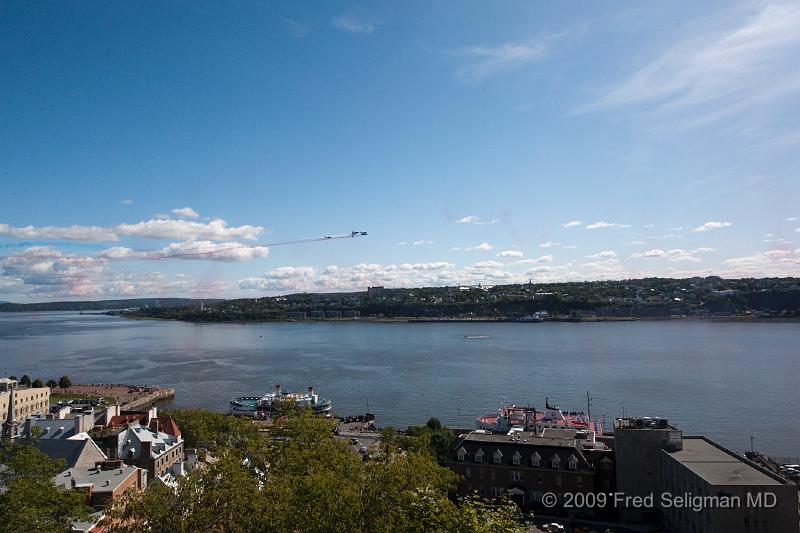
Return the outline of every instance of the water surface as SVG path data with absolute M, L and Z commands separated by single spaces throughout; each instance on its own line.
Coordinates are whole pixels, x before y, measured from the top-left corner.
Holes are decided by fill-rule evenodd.
M 800 427 L 798 416 L 800 381 L 800 323 L 680 321 L 518 324 L 512 323 L 316 323 L 194 324 L 165 321 L 145 321 L 72 313 L 0 313 L 0 375 L 24 373 L 47 380 L 67 373 L 74 382 L 118 382 L 175 386 L 175 405 L 225 410 L 231 396 L 265 393 L 277 383 L 299 390 L 314 384 L 342 415 L 374 410 L 381 425 L 419 424 L 434 414 L 448 424 L 472 428 L 474 416 L 495 410 L 504 401 L 542 406 L 546 396 L 564 409 L 585 409 L 587 390 L 593 395 L 592 413 L 608 421 L 623 413 L 666 417 L 687 433 L 702 433 L 738 451 L 749 448 L 749 434 L 756 435 L 756 448 L 779 455 L 800 455 Z

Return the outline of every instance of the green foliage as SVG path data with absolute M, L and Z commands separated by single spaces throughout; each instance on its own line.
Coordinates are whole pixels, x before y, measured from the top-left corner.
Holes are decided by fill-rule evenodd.
M 186 447 L 206 447 L 213 450 L 219 447 L 227 447 L 242 450 L 249 450 L 261 441 L 257 429 L 251 420 L 198 409 L 187 409 L 168 412 L 175 420 L 182 433 Z
M 451 430 L 443 426 L 437 418 L 433 417 L 422 427 L 410 426 L 405 433 L 407 437 L 415 440 L 417 442 L 406 440 L 403 442 L 402 447 L 410 449 L 419 449 L 422 445 L 427 446 L 432 455 L 442 462 L 447 455 L 448 450 L 454 438 Z
M 46 384 L 47 386 L 48 387 L 52 389 L 56 388 L 58 386 L 58 382 L 53 379 L 49 379 Z
M 40 388 L 44 387 L 44 384 L 42 380 L 38 378 L 32 382 L 32 387 L 36 388 Z
M 30 386 L 31 384 L 31 378 L 26 374 L 24 374 L 20 379 L 19 384 L 25 386 Z
M 68 389 L 70 388 L 72 384 L 68 376 L 64 375 L 59 378 L 58 382 L 58 386 L 63 389 Z
M 173 412 L 187 439 L 215 441 L 218 461 L 203 469 L 194 470 L 179 480 L 176 492 L 157 485 L 143 493 L 128 495 L 109 509 L 111 530 L 119 532 L 280 532 L 304 533 L 331 532 L 398 533 L 495 531 L 516 533 L 513 508 L 504 503 L 480 504 L 469 501 L 461 506 L 447 497 L 455 487 L 456 475 L 438 464 L 429 451 L 426 434 L 419 440 L 425 444 L 416 450 L 398 452 L 390 447 L 375 460 L 364 461 L 333 436 L 333 423 L 303 410 L 272 429 L 267 437 L 256 435 L 253 440 L 242 424 L 253 424 L 237 418 L 197 410 Z M 231 429 L 248 437 L 234 440 L 246 444 L 230 446 L 221 435 Z
M 69 531 L 71 523 L 76 520 L 87 518 L 89 510 L 85 504 L 85 493 L 68 490 L 57 486 L 52 479 L 63 467 L 63 462 L 56 462 L 29 445 L 4 443 L 0 450 L 0 463 L 5 467 L 0 470 L 0 485 L 8 489 L 0 495 L 0 517 L 3 517 L 0 526 L 5 531 L 48 532 Z

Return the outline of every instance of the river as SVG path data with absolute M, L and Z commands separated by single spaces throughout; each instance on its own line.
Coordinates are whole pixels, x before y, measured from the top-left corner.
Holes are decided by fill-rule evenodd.
M 46 380 L 68 374 L 73 382 L 103 382 L 168 385 L 176 388 L 175 407 L 200 407 L 223 411 L 232 396 L 264 393 L 278 383 L 298 391 L 313 384 L 341 415 L 375 411 L 378 424 L 401 426 L 424 423 L 431 415 L 452 426 L 472 427 L 475 416 L 493 411 L 504 402 L 543 406 L 546 397 L 566 410 L 586 409 L 586 391 L 591 391 L 593 416 L 606 419 L 609 430 L 614 417 L 622 415 L 663 416 L 687 434 L 703 434 L 737 450 L 749 449 L 751 433 L 757 449 L 782 456 L 800 456 L 800 400 L 800 322 L 719 322 L 695 320 L 583 323 L 327 323 L 193 324 L 167 321 L 133 320 L 96 314 L 60 313 L 0 313 L 0 374 L 28 375 Z

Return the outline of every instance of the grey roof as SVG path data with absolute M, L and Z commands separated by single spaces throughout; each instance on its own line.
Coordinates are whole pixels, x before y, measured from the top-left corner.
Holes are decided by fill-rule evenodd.
M 54 439 L 67 439 L 75 435 L 75 424 L 74 419 L 44 419 L 30 418 L 31 428 L 38 428 L 40 431 L 38 438 L 43 440 Z M 24 433 L 24 437 L 30 437 Z
M 132 457 L 137 458 L 140 456 L 143 442 L 149 442 L 151 447 L 151 458 L 156 458 L 182 441 L 182 439 L 162 432 L 157 432 L 147 427 L 136 424 L 129 427 L 125 432 L 124 436 L 120 440 L 120 446 L 119 451 L 120 457 L 127 458 L 132 454 Z
M 459 436 L 458 440 L 462 440 L 472 442 L 483 442 L 514 445 L 545 446 L 550 446 L 575 448 L 575 440 L 571 438 L 547 437 L 542 437 L 533 432 L 518 432 L 514 434 L 514 440 L 511 436 L 504 434 L 497 434 L 472 432 L 464 436 Z
M 684 437 L 682 443 L 684 449 L 672 452 L 663 452 L 712 485 L 782 485 L 785 484 L 775 479 L 753 466 L 737 455 L 718 446 L 703 438 Z
M 40 451 L 44 453 L 54 460 L 64 460 L 66 464 L 65 468 L 69 468 L 74 467 L 88 442 L 87 440 L 40 440 L 33 445 Z
M 113 491 L 139 469 L 136 466 L 124 465 L 120 468 L 114 468 L 105 470 L 96 468 L 80 468 L 68 469 L 58 474 L 54 479 L 55 483 L 66 488 L 73 488 L 73 479 L 75 483 L 74 487 L 91 486 L 93 493 Z

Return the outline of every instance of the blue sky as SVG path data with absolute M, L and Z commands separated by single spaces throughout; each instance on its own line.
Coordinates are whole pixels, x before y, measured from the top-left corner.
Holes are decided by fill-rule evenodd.
M 369 285 L 406 286 L 705 275 L 742 276 L 798 275 L 800 268 L 800 125 L 800 5 L 794 2 L 621 3 L 617 2 L 546 3 L 408 2 L 400 4 L 219 2 L 65 3 L 4 2 L 0 14 L 0 300 L 25 301 L 146 296 L 233 297 L 300 291 L 360 290 Z M 267 246 L 274 242 L 353 231 L 369 231 L 368 237 L 294 246 Z

